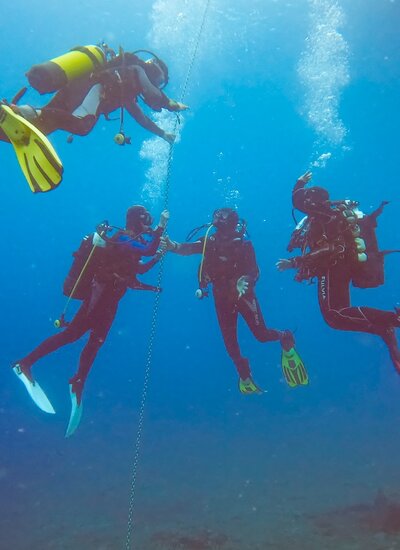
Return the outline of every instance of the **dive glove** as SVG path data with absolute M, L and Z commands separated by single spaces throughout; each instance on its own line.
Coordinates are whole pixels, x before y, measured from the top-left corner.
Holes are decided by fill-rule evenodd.
M 246 276 L 241 276 L 237 281 L 236 286 L 237 292 L 238 290 L 238 297 L 240 298 L 248 291 L 249 285 L 248 277 Z

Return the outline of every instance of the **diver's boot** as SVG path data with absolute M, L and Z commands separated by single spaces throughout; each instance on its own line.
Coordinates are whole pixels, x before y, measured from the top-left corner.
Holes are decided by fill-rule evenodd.
M 69 381 L 70 386 L 70 390 L 76 397 L 76 401 L 78 406 L 80 406 L 81 405 L 83 389 L 84 385 L 84 381 L 77 373 L 76 375 L 72 377 Z
M 9 105 L 13 112 L 34 124 L 36 119 L 40 116 L 41 111 L 36 109 L 30 105 L 26 104 L 27 105 L 21 105 L 11 104 Z
M 292 332 L 288 330 L 283 330 L 285 331 L 280 332 L 280 341 L 282 349 L 286 352 L 291 350 L 294 346 L 295 344 L 295 340 Z
M 28 367 L 17 361 L 18 362 L 16 362 L 12 364 L 12 368 L 17 375 L 20 376 L 22 375 L 26 377 L 26 378 L 30 383 L 34 383 L 34 379 L 32 374 L 31 372 L 31 368 L 30 366 Z
M 73 435 L 80 423 L 82 415 L 83 408 L 82 403 L 82 395 L 84 384 L 84 379 L 79 376 L 79 374 L 77 374 L 69 380 L 69 384 L 71 403 L 71 411 L 69 421 L 65 435 L 65 437 L 69 437 Z
M 250 376 L 245 379 L 239 378 L 239 391 L 243 394 L 245 395 L 254 394 L 260 395 L 264 393 L 264 389 L 263 391 L 254 381 L 251 376 Z
M 54 408 L 44 392 L 40 386 L 39 383 L 34 380 L 31 371 L 31 367 L 24 366 L 21 362 L 17 362 L 12 365 L 12 369 L 15 374 L 25 387 L 29 395 L 35 404 L 43 411 L 50 414 L 55 414 Z
M 396 335 L 395 328 L 391 327 L 384 332 L 381 336 L 388 348 L 392 362 L 398 373 L 400 374 L 400 349 L 399 349 Z

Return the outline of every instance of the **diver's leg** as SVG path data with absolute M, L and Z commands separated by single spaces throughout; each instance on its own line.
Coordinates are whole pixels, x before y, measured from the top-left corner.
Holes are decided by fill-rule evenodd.
M 74 117 L 83 118 L 87 116 L 96 116 L 99 105 L 101 100 L 102 92 L 102 88 L 101 84 L 95 84 L 89 91 L 81 104 L 74 110 L 72 114 Z
M 239 311 L 256 339 L 260 341 L 260 342 L 275 341 L 279 340 L 279 336 L 278 331 L 268 329 L 266 326 L 259 303 L 254 292 L 249 290 L 238 301 L 238 305 Z
M 238 304 L 239 312 L 243 317 L 256 339 L 261 342 L 280 341 L 283 348 L 287 351 L 294 346 L 294 338 L 291 332 L 287 330 L 283 331 L 267 328 L 262 313 L 259 303 L 254 291 L 249 291 L 239 299 Z
M 228 293 L 214 287 L 213 293 L 218 321 L 227 352 L 235 365 L 241 379 L 244 380 L 251 376 L 249 361 L 241 355 L 237 334 L 237 328 L 238 312 L 237 303 Z
M 380 336 L 387 346 L 393 363 L 396 369 L 400 374 L 400 351 L 394 329 L 400 327 L 400 316 L 399 311 L 391 312 L 362 306 L 356 307 L 350 305 L 350 276 L 335 266 L 319 279 L 319 285 L 318 292 L 320 308 L 326 323 L 333 328 L 340 330 L 364 332 Z
M 328 325 L 338 330 L 357 331 L 380 335 L 389 327 L 400 327 L 400 320 L 397 312 L 391 312 L 363 306 L 359 307 L 351 306 L 350 301 L 350 275 L 335 266 L 324 275 L 319 278 L 319 285 L 318 290 L 320 309 Z
M 35 108 L 30 105 L 24 105 L 18 106 L 20 105 L 10 104 L 6 103 L 7 106 L 11 108 L 14 113 L 22 117 L 36 126 L 35 122 L 38 116 L 38 112 Z M 10 142 L 10 140 L 4 131 L 0 127 L 0 141 Z M 0 104 L 2 103 L 0 100 Z
M 50 337 L 45 340 L 30 353 L 26 356 L 20 359 L 13 364 L 13 367 L 18 365 L 24 374 L 32 381 L 31 368 L 37 361 L 45 356 L 50 354 L 60 348 L 77 340 L 89 329 L 88 325 L 87 310 L 87 304 L 84 302 L 72 321 L 66 328 L 65 330 Z
M 65 91 L 58 92 L 53 100 L 39 111 L 37 117 L 33 122 L 40 130 L 46 134 L 50 134 L 56 130 L 63 130 L 73 134 L 83 136 L 88 134 L 94 127 L 98 119 L 97 111 L 101 100 L 102 87 L 99 83 L 88 87 L 86 81 L 81 85 L 68 87 Z M 78 105 L 75 104 L 79 101 Z
M 88 376 L 98 352 L 104 343 L 115 318 L 119 302 L 120 296 L 111 296 L 108 301 L 103 301 L 91 314 L 91 320 L 92 328 L 89 339 L 82 351 L 79 361 L 79 365 L 77 373 L 71 378 L 69 382 L 72 386 L 72 390 L 77 396 L 78 405 L 80 403 L 85 382 Z
M 67 111 L 52 109 L 45 107 L 40 111 L 40 114 L 34 123 L 38 128 L 38 129 L 47 135 L 57 130 L 61 130 L 66 131 L 75 135 L 86 136 L 93 128 L 97 121 L 97 117 L 92 115 L 83 116 L 83 118 L 75 116 Z

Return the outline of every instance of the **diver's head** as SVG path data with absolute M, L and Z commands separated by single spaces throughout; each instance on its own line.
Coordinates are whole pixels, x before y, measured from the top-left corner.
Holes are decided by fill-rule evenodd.
M 127 211 L 126 216 L 126 229 L 136 234 L 139 234 L 147 231 L 151 226 L 153 222 L 152 217 L 148 211 L 144 206 L 140 205 L 135 205 L 130 207 Z
M 149 79 L 153 85 L 162 90 L 168 83 L 169 78 L 168 73 L 168 68 L 166 64 L 162 60 L 157 57 L 153 57 L 145 62 L 145 71 Z
M 307 189 L 301 188 L 294 192 L 292 197 L 293 207 L 304 213 L 317 215 L 319 213 L 324 214 L 330 209 L 329 194 L 327 190 L 321 187 L 314 186 Z
M 221 208 L 214 211 L 212 221 L 212 225 L 216 227 L 218 231 L 225 233 L 234 233 L 236 229 L 239 222 L 239 217 L 236 211 L 230 208 Z

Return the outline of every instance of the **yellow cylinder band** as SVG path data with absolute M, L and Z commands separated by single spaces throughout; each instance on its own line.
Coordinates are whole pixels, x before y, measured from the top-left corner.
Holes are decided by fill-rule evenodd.
M 95 46 L 86 46 L 79 50 L 75 49 L 61 56 L 52 59 L 51 62 L 59 66 L 65 74 L 68 81 L 73 80 L 91 72 L 96 69 L 96 60 L 99 66 L 102 66 L 105 62 L 104 55 L 100 49 Z

